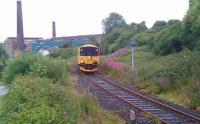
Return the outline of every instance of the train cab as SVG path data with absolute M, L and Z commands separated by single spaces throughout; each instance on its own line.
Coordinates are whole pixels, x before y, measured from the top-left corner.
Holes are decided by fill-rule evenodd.
M 100 51 L 99 47 L 95 46 L 95 45 L 94 45 L 89 44 L 85 45 L 78 47 L 77 52 L 77 67 L 78 71 L 87 72 L 93 72 L 97 71 L 98 68 L 97 68 L 100 62 Z

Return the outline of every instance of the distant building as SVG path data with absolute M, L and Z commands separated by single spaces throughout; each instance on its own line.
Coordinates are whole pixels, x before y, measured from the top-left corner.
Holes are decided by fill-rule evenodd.
M 51 50 L 60 47 L 65 44 L 70 44 L 71 47 L 75 47 L 79 45 L 85 44 L 89 41 L 94 40 L 98 42 L 99 43 L 101 42 L 102 36 L 101 34 L 96 34 L 94 35 L 86 35 L 72 36 L 56 37 L 49 39 L 44 39 L 40 37 L 25 37 L 24 39 L 25 47 L 24 51 L 32 51 L 37 52 L 42 49 L 46 48 L 47 50 Z M 8 37 L 4 42 L 5 47 L 6 51 L 6 52 L 9 56 L 10 57 L 14 57 L 14 53 L 16 48 L 16 37 Z
M 102 34 L 96 34 L 92 35 L 82 35 L 74 36 L 70 36 L 56 37 L 51 39 L 56 40 L 61 40 L 67 43 L 68 43 L 73 47 L 75 47 L 79 45 L 87 43 L 87 42 L 92 40 L 97 42 L 100 43 L 102 39 Z
M 19 0 L 17 0 L 17 38 L 15 37 L 8 37 L 4 42 L 5 50 L 9 57 L 13 57 L 21 54 L 22 52 L 31 51 L 39 52 L 41 50 L 49 50 L 57 48 L 62 46 L 63 45 L 68 44 L 72 47 L 74 47 L 81 44 L 86 43 L 91 40 L 96 41 L 100 43 L 102 34 L 88 35 L 73 36 L 63 37 L 56 37 L 56 25 L 54 20 L 52 23 L 52 38 L 50 39 L 44 39 L 40 37 L 26 37 L 24 38 L 23 24 L 22 9 L 21 1 Z M 47 53 L 46 51 L 45 55 Z
M 4 42 L 5 49 L 7 54 L 8 54 L 9 57 L 13 57 L 14 56 L 14 52 L 16 48 L 17 43 L 16 45 L 17 39 L 16 37 L 8 37 Z M 40 37 L 25 37 L 24 40 L 24 42 L 28 50 L 32 50 L 31 46 L 31 42 L 34 42 L 32 41 L 43 39 Z
M 37 52 L 44 49 L 48 50 L 52 50 L 60 47 L 64 45 L 65 43 L 65 42 L 61 40 L 57 40 L 53 39 L 55 40 L 49 39 L 45 40 L 36 40 L 31 43 L 32 49 L 31 51 L 36 52 Z

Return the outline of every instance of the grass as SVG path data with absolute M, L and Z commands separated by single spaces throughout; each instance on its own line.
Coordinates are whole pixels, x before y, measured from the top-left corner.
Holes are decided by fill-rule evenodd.
M 78 123 L 85 124 L 106 124 L 110 123 L 121 124 L 125 124 L 124 120 L 123 120 L 118 116 L 101 108 L 98 103 L 97 97 L 90 96 L 92 95 L 86 91 L 79 86 L 77 82 L 76 77 L 68 72 L 69 68 L 68 67 L 66 72 L 65 67 L 70 65 L 74 62 L 74 58 L 69 58 L 65 64 L 58 64 L 64 69 L 62 73 L 66 74 L 64 78 L 61 77 L 56 80 L 50 78 L 43 75 L 35 75 L 35 73 L 28 73 L 26 72 L 22 75 L 14 74 L 15 78 L 11 81 L 10 85 L 9 94 L 6 95 L 0 98 L 0 120 L 2 124 L 7 123 L 14 123 L 18 124 L 25 123 L 49 123 L 47 124 L 54 123 L 63 123 L 74 124 Z M 58 67 L 54 67 L 54 72 L 57 72 Z M 41 57 L 42 60 L 46 58 Z M 60 61 L 65 61 L 63 60 L 57 60 Z M 52 64 L 57 64 L 56 62 Z M 52 66 L 48 68 L 49 70 Z M 2 102 L 2 98 L 4 102 Z
M 0 96 L 0 108 L 2 108 L 2 102 L 3 96 Z
M 115 56 L 103 57 L 104 61 L 109 58 L 114 61 L 122 62 L 126 64 L 126 69 L 118 71 L 109 67 L 105 68 L 105 65 L 101 64 L 101 71 L 114 78 L 122 82 L 126 83 L 130 83 L 134 85 L 143 91 L 148 93 L 157 95 L 164 99 L 181 105 L 188 106 L 192 108 L 199 108 L 200 103 L 197 91 L 198 83 L 200 70 L 198 66 L 200 61 L 198 60 L 199 53 L 194 51 L 185 51 L 178 53 L 174 54 L 170 54 L 166 56 L 162 56 L 156 55 L 146 46 L 137 47 L 135 51 L 136 55 L 135 54 L 136 62 L 136 75 L 137 75 L 135 79 L 131 76 L 130 72 L 131 64 L 131 51 L 130 47 L 128 51 Z M 193 80 L 194 77 L 196 81 Z
M 0 96 L 0 113 L 2 111 L 3 105 L 3 99 L 6 97 L 4 96 Z M 1 124 L 1 120 L 0 122 Z
M 160 98 L 167 100 L 173 103 L 181 105 L 186 107 L 190 107 L 191 102 L 188 96 L 187 95 L 187 94 L 182 93 L 181 95 L 180 93 L 176 91 L 172 91 L 170 92 L 162 93 L 158 95 Z

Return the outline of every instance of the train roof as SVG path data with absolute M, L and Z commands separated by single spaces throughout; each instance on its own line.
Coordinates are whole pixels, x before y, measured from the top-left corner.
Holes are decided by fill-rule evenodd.
M 91 44 L 88 44 L 84 45 L 79 47 L 98 47 L 96 46 Z

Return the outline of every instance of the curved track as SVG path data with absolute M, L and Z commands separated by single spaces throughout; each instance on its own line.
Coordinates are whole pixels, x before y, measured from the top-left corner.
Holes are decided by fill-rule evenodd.
M 84 74 L 83 75 L 84 77 L 96 86 L 100 88 L 107 93 L 112 96 L 120 100 L 134 108 L 151 116 L 165 124 L 200 124 L 200 118 L 194 116 L 177 109 L 165 104 L 150 98 L 137 92 L 135 92 L 124 87 L 114 82 L 99 74 L 88 75 Z

